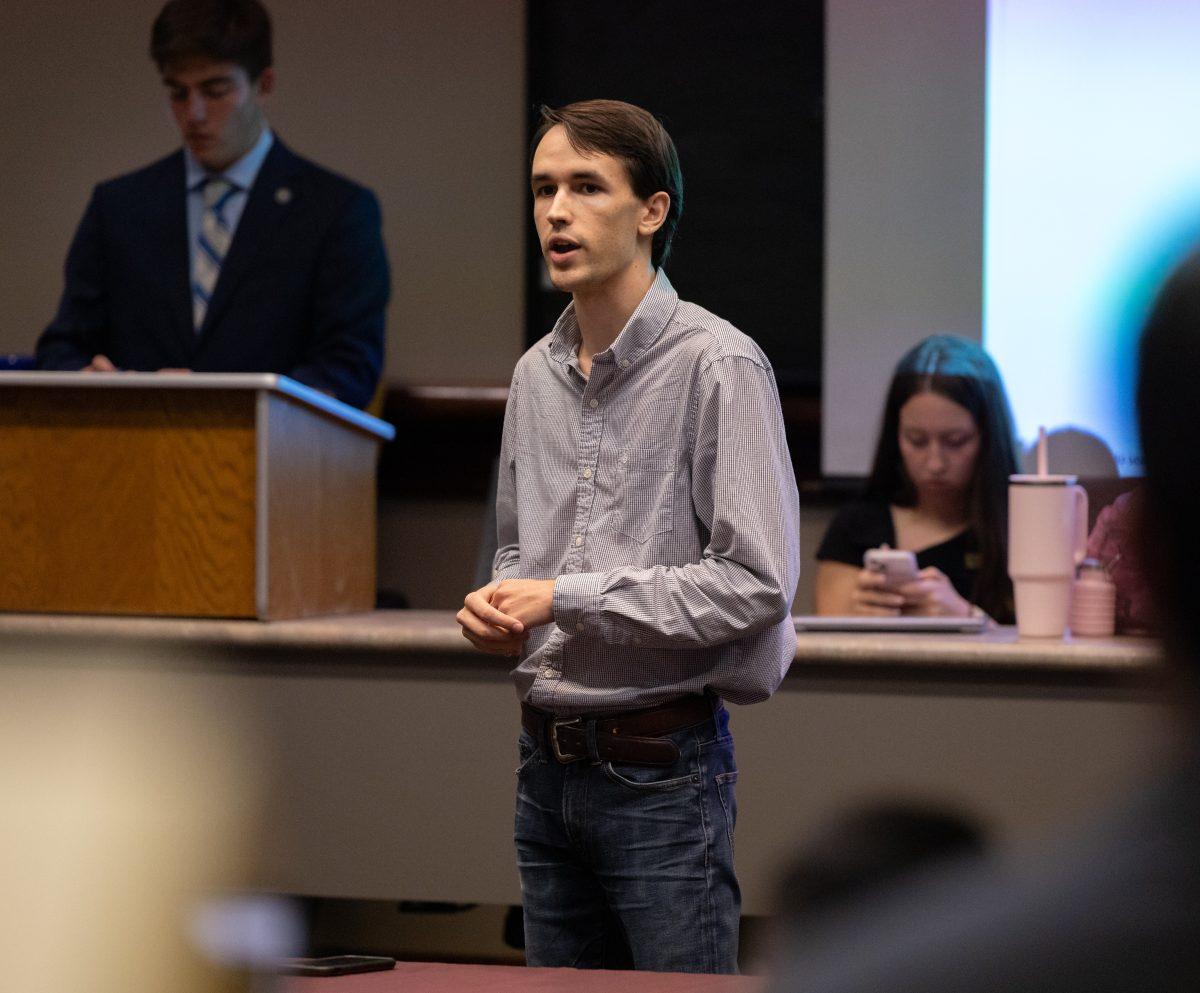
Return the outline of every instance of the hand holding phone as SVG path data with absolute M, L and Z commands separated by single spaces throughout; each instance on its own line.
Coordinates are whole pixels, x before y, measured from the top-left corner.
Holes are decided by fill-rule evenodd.
M 915 554 L 911 551 L 880 547 L 866 550 L 863 558 L 864 568 L 871 572 L 883 575 L 885 589 L 894 590 L 918 579 L 918 572 Z

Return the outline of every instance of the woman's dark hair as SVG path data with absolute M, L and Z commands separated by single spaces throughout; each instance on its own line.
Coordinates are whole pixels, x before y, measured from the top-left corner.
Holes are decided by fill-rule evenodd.
M 661 191 L 666 192 L 670 199 L 667 216 L 652 240 L 652 265 L 657 269 L 667 259 L 683 207 L 683 182 L 677 151 L 668 133 L 654 116 L 643 109 L 627 103 L 611 100 L 588 100 L 553 109 L 543 105 L 539 109 L 539 124 L 534 134 L 530 152 L 531 158 L 542 139 L 551 128 L 561 124 L 572 147 L 578 152 L 607 154 L 624 161 L 635 196 L 644 200 Z
M 926 338 L 904 355 L 898 363 L 889 388 L 873 464 L 866 490 L 866 499 L 908 507 L 916 503 L 916 492 L 904 466 L 898 439 L 901 407 L 916 394 L 933 391 L 969 411 L 981 437 L 969 497 L 969 519 L 978 541 L 981 561 L 972 601 L 997 619 L 1008 620 L 1012 615 L 1012 585 L 1007 573 L 1007 499 L 1008 475 L 1018 472 L 1012 415 L 997 365 L 979 345 L 955 336 L 939 335 Z
M 252 82 L 257 80 L 263 71 L 272 65 L 271 23 L 267 11 L 258 0 L 170 0 L 161 10 L 152 27 L 150 54 L 160 71 L 182 60 L 199 57 L 216 62 L 229 62 L 242 67 Z

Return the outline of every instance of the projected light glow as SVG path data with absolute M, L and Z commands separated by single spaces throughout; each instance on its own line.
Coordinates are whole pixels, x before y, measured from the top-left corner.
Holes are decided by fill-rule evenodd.
M 1200 78 L 1195 55 L 1200 29 L 1200 5 L 1191 0 L 1136 4 L 1123 0 L 989 0 L 984 259 L 984 343 L 1004 373 L 1022 441 L 1031 442 L 1040 423 L 1052 428 L 1075 427 L 1099 436 L 1112 449 L 1121 475 L 1141 473 L 1133 401 L 1137 335 L 1153 294 L 1166 274 L 1200 235 Z

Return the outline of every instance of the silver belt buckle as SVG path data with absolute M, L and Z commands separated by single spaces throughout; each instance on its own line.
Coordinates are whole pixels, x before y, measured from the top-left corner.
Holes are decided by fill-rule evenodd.
M 556 718 L 551 720 L 548 738 L 552 751 L 557 761 L 564 764 L 583 759 L 586 756 L 570 753 L 565 753 L 561 750 L 558 739 L 558 728 L 566 726 L 581 726 L 583 720 L 579 717 L 571 718 Z

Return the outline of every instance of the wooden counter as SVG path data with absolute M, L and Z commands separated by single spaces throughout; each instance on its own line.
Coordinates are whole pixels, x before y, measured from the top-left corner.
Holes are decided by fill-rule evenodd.
M 515 903 L 520 900 L 511 837 L 518 709 L 507 660 L 477 654 L 462 638 L 450 611 L 395 611 L 276 623 L 0 614 L 0 661 L 13 661 L 35 645 L 41 657 L 84 658 L 101 642 L 182 669 L 186 680 L 210 684 L 218 698 L 234 694 L 256 713 L 275 785 L 269 804 L 275 844 L 264 856 L 264 884 L 279 891 L 333 897 Z M 766 704 L 731 709 L 739 759 L 737 860 L 747 914 L 769 910 L 779 872 L 811 830 L 847 806 L 895 796 L 933 800 L 974 813 L 987 824 L 999 846 L 1019 843 L 1105 800 L 1156 758 L 1164 719 L 1162 674 L 1153 642 L 1130 639 L 1056 642 L 1023 641 L 1004 628 L 979 636 L 801 634 L 796 659 L 779 692 Z

